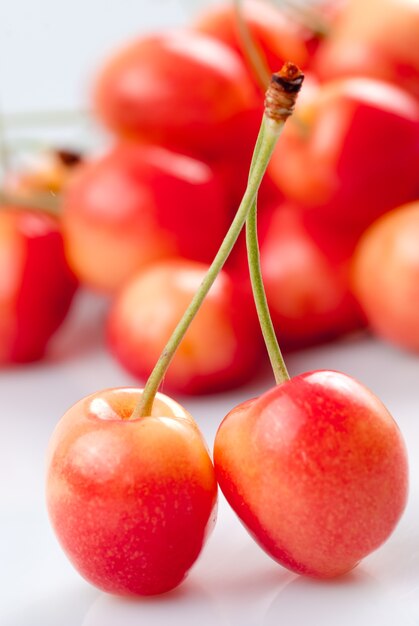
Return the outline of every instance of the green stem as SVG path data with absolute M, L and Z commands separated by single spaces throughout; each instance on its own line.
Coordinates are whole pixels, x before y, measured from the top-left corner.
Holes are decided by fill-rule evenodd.
M 251 282 L 253 296 L 261 329 L 271 365 L 276 383 L 280 384 L 290 378 L 276 335 L 273 325 L 266 296 L 262 274 L 260 260 L 260 254 L 257 230 L 257 198 L 256 196 L 246 221 L 246 246 L 247 250 L 249 271 Z M 252 162 L 249 170 L 252 171 L 254 161 L 257 157 L 258 145 L 257 141 Z M 265 118 L 262 122 L 260 137 L 264 135 Z M 282 131 L 285 120 L 280 122 Z
M 276 0 L 276 4 L 278 4 L 280 9 L 284 11 L 284 13 L 288 15 L 290 19 L 299 23 L 310 30 L 319 37 L 327 37 L 330 33 L 330 26 L 326 20 L 322 15 L 320 10 L 307 0 L 298 1 L 294 0 Z
M 0 204 L 9 206 L 7 208 L 13 208 L 17 210 L 25 210 L 45 213 L 58 219 L 60 212 L 60 197 L 51 193 L 39 193 L 27 197 L 20 195 L 11 194 L 0 189 Z
M 246 223 L 246 240 L 249 268 L 253 295 L 257 311 L 258 317 L 274 376 L 276 383 L 279 384 L 290 378 L 286 365 L 279 346 L 272 322 L 266 297 L 260 266 L 260 258 L 257 233 L 257 219 L 256 204 L 254 203 Z
M 271 74 L 263 55 L 260 49 L 257 45 L 249 30 L 248 26 L 244 17 L 242 0 L 234 0 L 234 4 L 237 23 L 242 50 L 250 66 L 251 70 L 261 89 L 265 91 L 269 83 Z
M 234 219 L 222 243 L 199 288 L 175 329 L 158 360 L 145 386 L 140 402 L 133 411 L 132 418 L 142 417 L 151 414 L 152 407 L 156 393 L 177 348 L 228 257 L 244 225 L 280 133 L 281 126 L 275 122 L 267 124 L 262 124 L 261 128 L 266 126 L 261 141 L 257 141 L 258 153 L 252 169 L 244 196 Z

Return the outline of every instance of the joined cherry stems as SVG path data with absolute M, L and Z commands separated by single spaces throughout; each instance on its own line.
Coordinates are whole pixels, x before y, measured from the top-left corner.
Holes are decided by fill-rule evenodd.
M 216 255 L 192 300 L 178 323 L 161 354 L 145 385 L 142 395 L 131 416 L 132 419 L 143 417 L 151 415 L 154 399 L 157 392 L 176 350 L 214 282 L 224 265 L 251 211 L 255 209 L 257 193 L 270 159 L 287 118 L 292 113 L 297 95 L 303 81 L 303 75 L 297 66 L 291 63 L 286 63 L 281 70 L 273 75 L 265 99 L 265 107 L 250 169 L 247 186 L 242 200 L 231 225 Z M 289 377 L 286 368 L 282 375 Z

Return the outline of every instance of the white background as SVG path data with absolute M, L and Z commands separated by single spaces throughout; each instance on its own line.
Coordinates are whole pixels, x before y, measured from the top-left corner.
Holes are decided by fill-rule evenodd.
M 57 420 L 73 402 L 100 388 L 134 383 L 111 359 L 103 347 L 102 329 L 107 302 L 81 292 L 66 323 L 51 346 L 47 360 L 36 365 L 2 370 L 0 381 L 0 626 L 126 626 L 153 625 L 290 626 L 368 626 L 413 626 L 419 624 L 419 359 L 362 335 L 340 343 L 291 355 L 287 361 L 292 374 L 316 368 L 339 369 L 357 377 L 373 390 L 390 409 L 405 435 L 410 457 L 411 487 L 409 505 L 397 530 L 384 547 L 366 559 L 353 573 L 335 582 L 322 583 L 295 576 L 274 563 L 254 544 L 221 497 L 217 528 L 186 582 L 173 593 L 154 599 L 131 601 L 104 595 L 83 581 L 67 562 L 50 530 L 44 506 L 44 457 L 48 439 Z M 12 113 L 42 110 L 71 110 L 88 108 L 90 80 L 98 63 L 127 36 L 164 25 L 185 23 L 191 9 L 186 0 L 122 0 L 115 2 L 92 0 L 65 2 L 42 0 L 0 0 L 0 102 L 7 121 Z M 249 388 L 211 398 L 179 400 L 194 414 L 211 446 L 218 423 L 231 407 L 272 385 L 268 372 Z M 85 130 L 65 128 L 56 133 L 76 143 Z

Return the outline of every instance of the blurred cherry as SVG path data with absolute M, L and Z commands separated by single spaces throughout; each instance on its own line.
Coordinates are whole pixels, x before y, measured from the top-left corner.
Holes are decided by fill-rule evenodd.
M 252 377 L 257 369 L 262 355 L 262 342 L 251 298 L 236 285 L 229 274 L 223 271 L 218 277 L 201 308 L 192 322 L 164 378 L 164 389 L 180 393 L 199 394 L 219 391 L 239 385 Z M 153 266 L 135 276 L 118 295 L 111 309 L 108 326 L 109 348 L 121 364 L 137 378 L 146 380 L 176 325 L 203 279 L 207 269 L 205 265 L 182 259 L 172 259 Z
M 13 206 L 1 206 L 0 211 L 0 364 L 29 362 L 42 358 L 48 342 L 65 318 L 77 287 L 76 279 L 70 270 L 66 260 L 61 232 L 57 221 L 45 214 Z
M 98 290 L 115 291 L 137 271 L 151 262 L 164 257 L 180 255 L 201 261 L 211 260 L 225 233 L 229 219 L 222 183 L 211 167 L 201 161 L 154 146 L 124 142 L 116 145 L 102 157 L 92 159 L 81 166 L 63 197 L 63 225 L 67 254 L 71 265 L 81 281 Z

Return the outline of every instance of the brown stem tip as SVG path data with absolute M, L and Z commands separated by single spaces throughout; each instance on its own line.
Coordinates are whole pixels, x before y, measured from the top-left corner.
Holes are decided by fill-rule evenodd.
M 64 149 L 58 149 L 54 151 L 56 156 L 63 165 L 68 167 L 72 167 L 79 164 L 82 160 L 82 155 L 75 151 Z
M 296 65 L 290 62 L 286 62 L 279 72 L 273 74 L 265 98 L 265 113 L 269 118 L 278 122 L 286 120 L 293 112 L 297 97 L 304 79 L 304 75 Z

